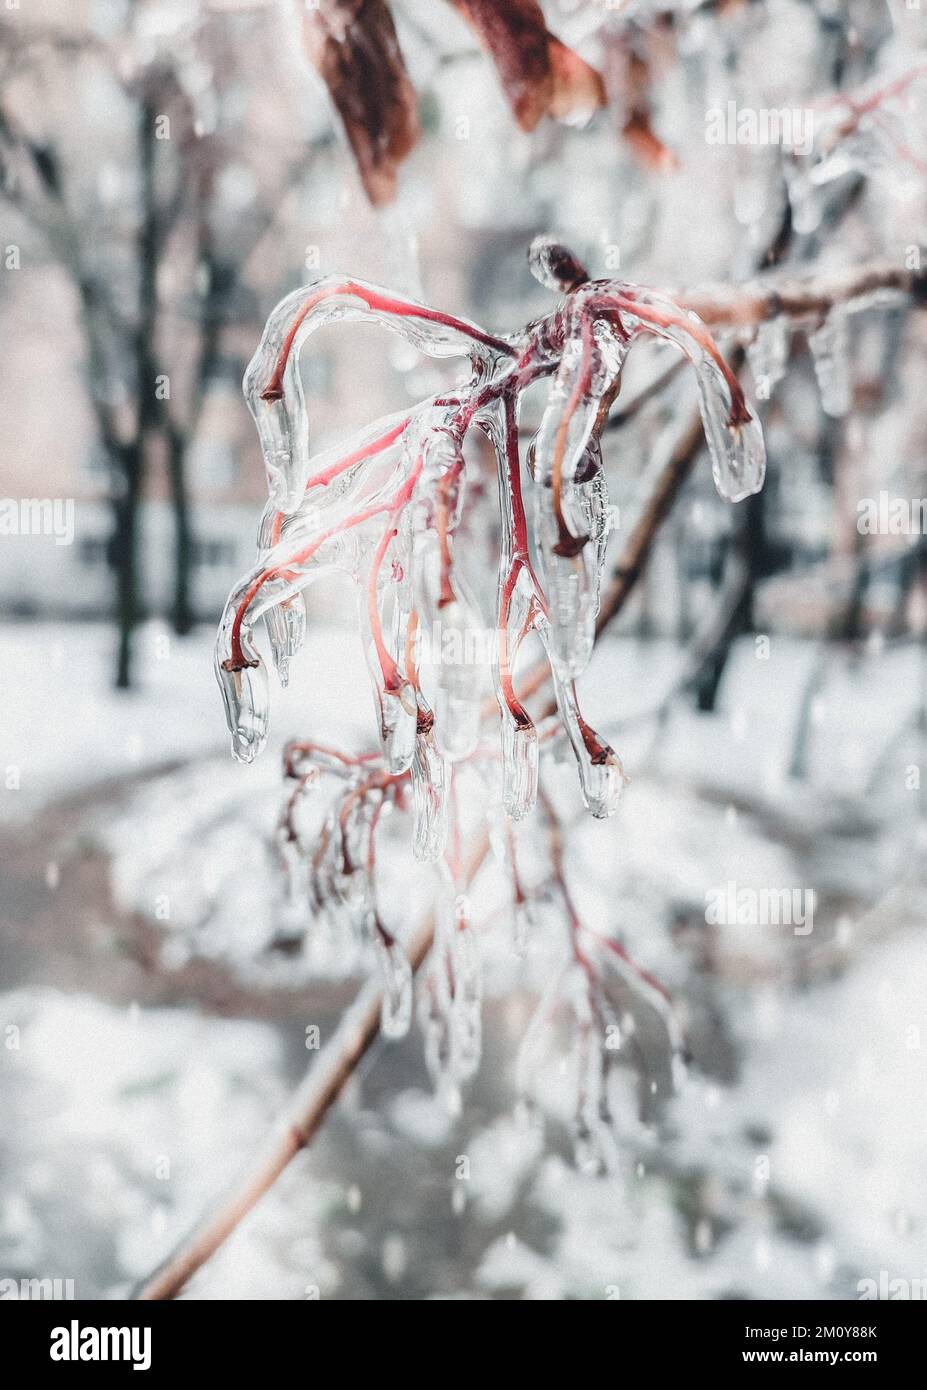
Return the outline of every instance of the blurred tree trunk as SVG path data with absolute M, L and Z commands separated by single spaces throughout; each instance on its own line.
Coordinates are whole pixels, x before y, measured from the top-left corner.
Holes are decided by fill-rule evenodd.
M 768 574 L 770 570 L 765 518 L 765 501 L 767 494 L 765 489 L 741 502 L 743 522 L 737 538 L 733 561 L 742 571 L 742 592 L 718 643 L 702 666 L 696 685 L 696 701 L 699 711 L 711 712 L 715 707 L 719 685 L 733 645 L 740 635 L 754 630 L 755 589 L 757 582 Z
M 190 632 L 194 624 L 191 584 L 193 552 L 193 535 L 186 472 L 186 441 L 181 431 L 171 425 L 167 432 L 167 465 L 174 520 L 174 577 L 171 620 L 174 631 L 181 636 Z
M 117 657 L 115 682 L 118 689 L 127 689 L 131 686 L 132 666 L 132 638 L 140 616 L 139 569 L 139 503 L 144 472 L 140 446 L 133 444 L 120 451 L 118 467 L 124 483 L 124 492 L 114 500 L 114 526 L 110 547 L 110 562 L 114 570 L 116 583 Z
M 116 688 L 128 689 L 132 683 L 133 639 L 142 611 L 141 594 L 144 576 L 140 558 L 140 507 L 143 499 L 146 471 L 146 456 L 151 438 L 158 427 L 162 392 L 171 388 L 157 380 L 154 337 L 157 313 L 158 223 L 155 184 L 155 123 L 158 112 L 151 88 L 147 89 L 140 102 L 137 124 L 138 167 L 141 191 L 139 225 L 136 240 L 138 275 L 138 314 L 133 336 L 136 396 L 136 424 L 134 440 L 121 453 L 123 493 L 116 499 L 112 554 L 116 575 L 116 613 L 118 630 Z

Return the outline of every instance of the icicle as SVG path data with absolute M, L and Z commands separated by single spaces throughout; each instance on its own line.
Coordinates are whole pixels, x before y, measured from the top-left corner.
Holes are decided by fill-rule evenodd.
M 416 746 L 416 705 L 414 691 L 410 684 L 404 680 L 394 689 L 383 684 L 376 686 L 375 695 L 379 717 L 380 734 L 386 766 L 391 774 L 396 775 L 405 771 L 411 766 Z
M 451 576 L 444 575 L 441 551 L 436 534 L 431 530 L 418 530 L 415 540 L 415 597 L 422 627 L 420 633 L 424 658 L 432 667 L 437 688 L 436 699 L 435 737 L 442 753 L 453 761 L 470 755 L 478 739 L 483 689 L 483 667 L 485 632 L 477 607 L 461 577 L 455 570 Z
M 535 442 L 534 453 L 535 480 L 549 486 L 558 475 L 562 486 L 567 487 L 573 482 L 597 420 L 603 396 L 620 371 L 628 344 L 604 323 L 593 323 L 581 298 L 573 307 L 559 367 L 550 390 Z
M 471 1079 L 478 1070 L 482 1047 L 482 992 L 479 948 L 469 916 L 469 906 L 464 896 L 458 896 L 455 901 L 452 943 L 450 955 L 454 990 L 452 1013 L 452 1069 L 455 1082 L 463 1083 Z
M 773 391 L 782 379 L 786 371 L 791 343 L 791 330 L 785 317 L 779 316 L 759 323 L 754 341 L 747 347 L 747 355 L 756 385 L 758 395 L 764 399 L 769 399 Z
M 410 1025 L 413 1007 L 413 979 L 411 966 L 407 955 L 401 944 L 381 928 L 372 930 L 383 986 L 383 995 L 381 1009 L 381 1032 L 388 1038 L 397 1039 L 406 1035 Z
M 415 753 L 418 711 L 416 693 L 404 671 L 404 665 L 411 612 L 411 587 L 408 571 L 410 557 L 408 526 L 400 520 L 392 546 L 381 563 L 373 593 L 368 582 L 361 585 L 359 592 L 359 614 L 365 654 L 377 711 L 380 737 L 387 769 L 394 776 L 410 768 Z
M 499 632 L 499 643 L 504 655 L 494 661 L 493 672 L 501 718 L 503 804 L 508 815 L 517 820 L 524 819 L 537 799 L 539 750 L 536 727 L 515 699 L 511 683 L 514 660 L 521 637 L 528 624 L 535 598 L 522 569 L 519 573 L 509 611 L 509 621 Z
M 349 811 L 338 815 L 328 849 L 330 890 L 345 909 L 351 922 L 360 930 L 373 906 L 373 887 L 369 871 L 370 849 L 374 812 L 380 804 L 381 794 L 375 793 L 364 795 L 349 793 Z
M 611 1127 L 606 1088 L 609 1057 L 603 1033 L 604 1019 L 597 989 L 583 970 L 573 969 L 568 987 L 574 1013 L 575 1065 L 577 1094 L 573 1122 L 574 1156 L 578 1168 L 592 1174 L 618 1170 L 618 1155 Z
M 732 502 L 738 502 L 760 490 L 764 481 L 766 462 L 765 448 L 759 421 L 754 417 L 733 425 L 729 420 L 730 402 L 722 375 L 713 362 L 706 359 L 698 373 L 700 410 L 711 459 L 714 482 L 721 497 Z
M 240 762 L 251 763 L 265 747 L 269 718 L 269 694 L 266 670 L 253 646 L 250 630 L 242 627 L 240 639 L 243 654 L 247 663 L 237 670 L 232 667 L 230 658 L 225 655 L 225 643 L 221 629 L 215 667 L 216 676 L 223 696 L 227 724 L 232 737 L 232 753 Z
M 422 993 L 419 1021 L 423 1036 L 426 1066 L 439 1096 L 443 1098 L 452 1087 L 450 1076 L 451 1034 L 449 1016 L 449 1002 L 446 998 L 446 987 L 442 987 L 439 979 L 443 955 L 436 944 L 426 988 Z
M 273 663 L 280 683 L 284 687 L 288 685 L 290 659 L 298 653 L 304 641 L 306 630 L 306 609 L 303 594 L 299 592 L 285 599 L 279 604 L 268 609 L 264 616 L 270 642 Z
M 611 515 L 598 441 L 591 439 L 574 481 L 562 491 L 562 511 L 571 532 L 587 539 L 576 554 L 562 554 L 561 537 L 548 490 L 540 487 L 536 493 L 536 533 L 551 628 L 551 658 L 565 678 L 580 676 L 588 663 L 595 640 L 595 628 Z
M 537 587 L 528 557 L 517 458 L 509 458 L 509 450 L 517 451 L 517 424 L 511 407 L 488 414 L 483 424 L 496 452 L 502 525 L 502 551 L 500 559 L 496 642 L 492 654 L 492 678 L 501 718 L 503 805 L 512 819 L 523 819 L 537 800 L 538 746 L 535 726 L 515 695 L 513 679 L 519 647 L 529 631 L 536 626 L 544 609 L 544 598 Z
M 420 694 L 418 700 L 418 724 L 412 770 L 414 826 L 413 831 L 413 852 L 416 859 L 425 862 L 432 862 L 440 858 L 444 851 L 447 835 L 448 810 L 446 797 L 448 769 L 436 743 L 433 717 Z
M 584 802 L 596 818 L 607 818 L 614 814 L 621 792 L 628 781 L 619 758 L 582 718 L 577 701 L 575 686 L 571 681 L 561 681 L 555 671 L 553 675 L 555 691 L 560 717 L 571 744 L 577 763 Z
M 529 720 L 525 725 L 504 716 L 501 729 L 503 770 L 503 804 L 507 813 L 515 820 L 523 819 L 529 812 L 537 799 L 538 777 L 538 745 L 536 728 Z
M 453 1021 L 453 968 L 451 955 L 454 920 L 447 899 L 443 898 L 438 907 L 434 943 L 430 959 L 426 990 L 422 994 L 420 1021 L 423 1033 L 426 1064 L 438 1096 L 451 1114 L 458 1113 L 460 1104 L 459 1084 L 455 1069 L 455 1031 Z M 448 890 L 453 890 L 448 876 Z
M 818 329 L 809 335 L 808 342 L 812 357 L 823 410 L 828 415 L 835 418 L 845 415 L 850 408 L 852 397 L 848 317 L 843 309 L 835 308 L 830 310 Z
M 302 904 L 307 895 L 307 869 L 305 856 L 296 837 L 287 830 L 282 830 L 277 836 L 277 846 L 284 869 L 287 905 L 292 908 Z
M 438 1093 L 451 1109 L 459 1104 L 460 1087 L 474 1076 L 480 1063 L 482 1039 L 482 994 L 479 949 L 469 917 L 468 902 L 462 894 L 453 895 L 454 885 L 449 872 L 445 870 L 445 893 L 439 906 L 427 985 L 421 1008 L 421 1022 L 425 1038 L 426 1061 Z
M 731 382 L 723 370 L 716 349 L 711 351 L 711 340 L 704 325 L 693 311 L 683 312 L 668 295 L 629 286 L 627 292 L 641 311 L 636 313 L 633 305 L 622 314 L 625 327 L 663 337 L 681 349 L 696 370 L 700 411 L 712 465 L 713 476 L 718 492 L 726 501 L 737 502 L 760 490 L 765 476 L 766 459 L 762 431 L 756 417 L 747 414 L 742 397 L 735 404 Z

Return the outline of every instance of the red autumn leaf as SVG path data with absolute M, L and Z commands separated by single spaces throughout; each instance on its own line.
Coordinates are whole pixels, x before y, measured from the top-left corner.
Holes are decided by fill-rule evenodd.
M 368 198 L 375 204 L 386 203 L 395 196 L 398 167 L 417 142 L 420 132 L 415 92 L 405 67 L 387 0 L 321 0 L 318 8 L 305 12 L 303 31 L 308 56 L 326 85 L 342 121 Z
M 510 0 L 503 6 L 495 0 L 450 0 L 475 32 L 481 45 L 494 61 L 507 99 L 519 126 L 526 131 L 533 130 L 545 114 L 561 118 L 590 114 L 605 103 L 605 90 L 601 75 L 580 57 L 549 32 L 539 0 Z

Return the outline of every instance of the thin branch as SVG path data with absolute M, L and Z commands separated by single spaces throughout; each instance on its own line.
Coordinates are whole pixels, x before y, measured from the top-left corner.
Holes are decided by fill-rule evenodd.
M 671 510 L 681 489 L 691 474 L 704 439 L 700 417 L 696 411 L 690 420 L 658 478 L 653 491 L 612 573 L 612 579 L 602 597 L 596 627 L 597 639 L 622 610 L 644 570 L 659 529 Z M 550 678 L 550 667 L 546 661 L 541 661 L 519 683 L 519 697 L 526 700 L 545 686 Z M 557 711 L 555 701 L 544 708 L 542 717 L 549 717 Z
M 192 1275 L 218 1250 L 301 1150 L 309 1143 L 379 1033 L 382 988 L 372 982 L 363 988 L 324 1052 L 310 1070 L 272 1134 L 241 1180 L 234 1184 L 212 1212 L 136 1292 L 140 1300 L 173 1299 Z M 774 289 L 760 281 L 734 294 L 718 290 L 696 293 L 683 300 L 710 324 L 735 327 L 750 326 L 781 312 L 797 318 L 826 313 L 835 303 L 845 302 L 882 290 L 895 290 L 924 298 L 924 277 L 892 266 L 870 266 L 809 282 L 782 282 Z M 626 545 L 601 604 L 596 631 L 598 637 L 624 607 L 645 568 L 656 537 L 690 475 L 704 441 L 700 417 L 695 413 L 686 425 Z M 428 956 L 434 937 L 434 917 L 423 923 L 409 948 L 410 965 L 415 973 Z M 542 689 L 550 675 L 546 662 L 529 675 L 524 685 L 525 697 Z M 476 874 L 488 851 L 488 837 L 484 832 L 470 862 L 468 881 Z
M 907 269 L 893 262 L 880 261 L 831 272 L 820 272 L 801 278 L 758 278 L 736 289 L 725 286 L 709 286 L 677 295 L 678 302 L 695 311 L 708 326 L 714 328 L 751 327 L 780 316 L 798 320 L 819 318 L 837 306 L 850 304 L 881 292 L 892 292 L 911 296 L 922 303 L 927 297 L 927 271 Z
M 308 1072 L 266 1142 L 242 1177 L 229 1188 L 212 1211 L 174 1250 L 149 1278 L 135 1290 L 134 1298 L 143 1301 L 166 1301 L 174 1298 L 198 1269 L 220 1248 L 298 1154 L 308 1146 L 362 1059 L 379 1035 L 383 990 L 373 979 L 363 987 L 339 1025 L 331 1041 Z M 407 949 L 409 960 L 414 975 L 428 957 L 434 938 L 435 923 L 433 915 L 426 920 Z M 470 884 L 489 852 L 489 836 L 484 830 L 472 854 L 465 878 Z

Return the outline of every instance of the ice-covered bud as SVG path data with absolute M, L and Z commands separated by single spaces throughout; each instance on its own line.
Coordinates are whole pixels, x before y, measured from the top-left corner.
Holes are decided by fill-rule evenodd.
M 528 254 L 529 267 L 533 276 L 545 287 L 556 292 L 570 293 L 589 280 L 589 273 L 571 250 L 551 236 L 539 235 L 532 241 Z

